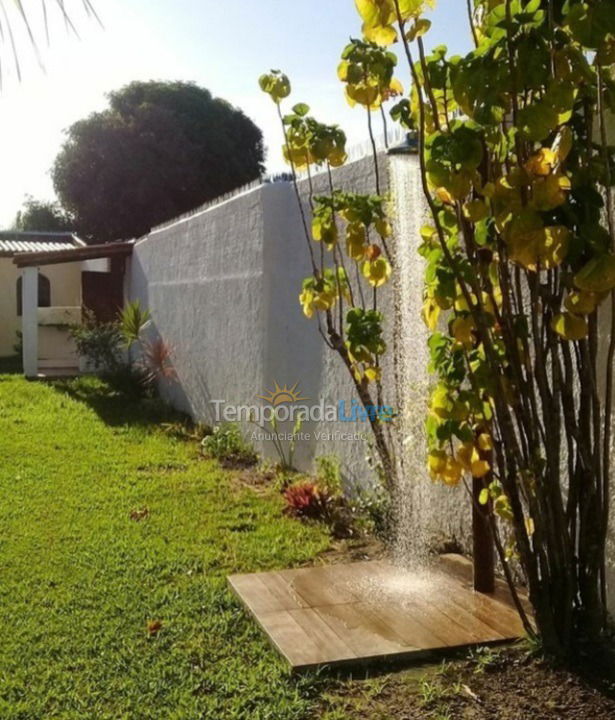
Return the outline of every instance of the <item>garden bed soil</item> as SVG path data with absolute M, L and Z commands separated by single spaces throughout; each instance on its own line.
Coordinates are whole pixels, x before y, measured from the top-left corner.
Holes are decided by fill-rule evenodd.
M 358 717 L 384 720 L 615 720 L 615 686 L 613 677 L 604 676 L 605 666 L 594 659 L 579 675 L 567 670 L 553 668 L 543 661 L 531 656 L 522 648 L 476 651 L 470 659 L 453 661 L 438 666 L 416 668 L 365 680 L 340 680 L 338 686 L 327 694 L 319 718 L 328 719 L 352 712 Z M 615 669 L 611 659 L 609 669 L 612 674 Z

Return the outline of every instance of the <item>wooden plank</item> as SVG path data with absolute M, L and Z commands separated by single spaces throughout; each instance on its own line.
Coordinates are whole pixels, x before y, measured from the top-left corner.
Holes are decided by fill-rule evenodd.
M 256 574 L 252 575 L 240 575 L 230 576 L 228 580 L 232 588 L 256 617 L 261 614 L 293 609 L 300 607 L 294 600 L 290 594 L 285 598 L 272 590 L 271 578 L 266 574 Z
M 358 656 L 345 634 L 343 639 L 337 631 L 322 617 L 317 608 L 311 609 L 305 609 L 288 612 L 299 627 L 315 642 L 319 651 L 318 664 L 328 664 L 350 659 L 357 659 Z M 336 606 L 330 606 L 330 609 L 349 606 Z
M 357 657 L 367 658 L 379 655 L 392 655 L 410 650 L 420 650 L 413 645 L 409 645 L 388 625 L 381 619 L 371 606 L 365 603 L 354 603 L 352 604 L 341 604 L 315 608 L 316 612 L 325 623 L 341 638 L 348 644 Z
M 461 604 L 456 602 L 447 596 L 442 596 L 435 601 L 436 607 L 454 622 L 462 627 L 469 633 L 474 636 L 476 642 L 490 642 L 501 641 L 509 637 L 501 634 L 490 625 L 486 623 L 469 609 Z
M 400 610 L 399 607 L 383 603 L 376 606 L 372 606 L 384 623 L 386 623 L 405 644 L 423 650 L 431 650 L 446 647 L 446 639 L 440 636 L 437 627 L 433 627 L 432 623 L 428 622 L 418 613 L 405 609 Z
M 348 589 L 342 575 L 344 565 L 337 566 L 325 566 L 314 568 L 304 568 L 279 572 L 278 575 L 289 584 L 291 591 L 300 597 L 307 607 L 322 606 L 332 604 L 341 604 L 356 602 L 359 598 Z
M 508 639 L 521 637 L 524 633 L 523 625 L 516 610 L 503 603 L 494 600 L 491 596 L 469 590 L 465 587 L 458 587 L 455 580 L 451 578 L 445 578 L 444 582 L 448 583 L 450 589 L 449 600 L 454 606 L 469 612 L 482 622 L 494 630 L 504 638 Z
M 438 605 L 439 599 L 443 597 L 442 576 L 436 572 L 428 576 L 428 587 L 424 588 L 425 577 L 419 573 L 416 590 L 412 590 L 412 579 L 414 574 L 395 567 L 387 561 L 368 563 L 372 578 L 379 578 L 384 582 L 400 588 L 407 584 L 409 589 L 406 593 L 401 589 L 394 593 L 388 594 L 385 589 L 381 596 L 367 601 L 382 607 L 388 607 L 390 611 L 396 612 L 402 617 L 412 618 L 414 623 L 418 623 L 428 632 L 441 639 L 440 647 L 455 647 L 479 643 L 481 635 L 471 626 L 475 625 L 470 617 L 461 622 L 455 613 L 449 612 Z M 488 632 L 491 642 L 492 628 L 482 628 Z M 427 591 L 429 595 L 423 595 Z
M 460 554 L 449 554 L 439 555 L 436 567 L 443 570 L 447 575 L 457 577 L 464 583 L 472 583 L 473 577 L 473 570 L 471 561 Z
M 309 607 L 309 605 L 295 590 L 293 585 L 288 583 L 287 579 L 279 572 L 268 573 L 267 580 L 267 585 L 271 593 L 278 599 L 285 609 L 289 610 Z
M 459 577 L 467 588 L 472 587 L 472 566 L 470 561 L 466 558 L 460 555 L 452 554 L 441 555 L 439 559 L 442 568 L 448 576 L 453 575 Z M 497 577 L 494 592 L 486 595 L 496 601 L 507 606 L 516 612 L 516 608 L 509 589 L 507 582 Z M 517 592 L 522 605 L 529 617 L 533 617 L 533 610 L 526 591 L 522 588 L 518 588 Z
M 443 638 L 443 647 L 457 647 L 475 644 L 481 640 L 478 637 L 446 614 L 441 609 L 427 602 L 425 604 L 413 603 L 409 610 L 418 621 L 431 628 L 437 628 L 437 635 Z
M 291 666 L 296 669 L 301 669 L 314 666 L 322 663 L 325 656 L 317 637 L 303 628 L 288 610 L 269 613 L 262 613 L 257 616 L 257 621 L 265 632 L 270 640 Z

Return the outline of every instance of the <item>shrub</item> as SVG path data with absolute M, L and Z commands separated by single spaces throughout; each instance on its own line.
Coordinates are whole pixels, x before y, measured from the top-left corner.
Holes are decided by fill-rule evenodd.
M 257 462 L 257 455 L 253 448 L 245 440 L 239 427 L 231 423 L 226 423 L 215 428 L 212 434 L 204 438 L 201 444 L 204 454 L 219 461 L 226 466 L 241 466 L 245 467 L 253 465 Z
M 142 332 L 150 321 L 150 312 L 146 309 L 142 309 L 138 299 L 127 304 L 122 311 L 120 315 L 120 322 L 121 332 L 126 346 L 130 348 L 132 344 L 140 341 Z
M 110 371 L 103 373 L 104 378 L 115 391 L 124 395 L 131 399 L 137 400 L 156 397 L 155 387 L 149 382 L 145 373 L 141 368 L 131 366 L 122 363 Z
M 83 324 L 74 326 L 69 329 L 70 336 L 74 340 L 78 355 L 86 359 L 94 369 L 103 373 L 111 373 L 119 370 L 122 365 L 122 354 L 121 349 L 123 341 L 120 325 L 115 322 L 99 323 L 94 314 L 89 310 L 85 310 Z
M 391 496 L 383 486 L 366 488 L 359 488 L 355 490 L 351 511 L 359 526 L 369 533 L 384 541 L 389 541 L 391 537 Z
M 321 456 L 316 458 L 317 476 L 318 482 L 321 487 L 327 489 L 328 493 L 334 496 L 341 496 L 343 493 L 340 459 L 333 455 Z

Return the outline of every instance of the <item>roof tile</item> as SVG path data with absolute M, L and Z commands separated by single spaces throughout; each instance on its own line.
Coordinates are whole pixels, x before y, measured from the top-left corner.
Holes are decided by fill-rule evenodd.
M 74 234 L 67 232 L 55 233 L 37 232 L 0 231 L 0 255 L 5 256 L 13 256 L 16 254 L 28 252 L 42 252 L 58 250 L 66 250 L 84 246 L 84 243 Z

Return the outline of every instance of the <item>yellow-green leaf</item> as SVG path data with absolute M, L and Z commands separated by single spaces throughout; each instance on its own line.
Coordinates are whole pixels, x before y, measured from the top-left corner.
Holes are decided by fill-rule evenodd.
M 380 257 L 372 261 L 367 261 L 363 263 L 362 271 L 364 276 L 373 287 L 379 287 L 383 285 L 389 280 L 391 273 L 391 266 L 387 259 L 383 257 Z
M 518 263 L 528 270 L 535 272 L 539 269 L 546 270 L 558 267 L 566 257 L 568 251 L 570 239 L 570 231 L 564 226 L 551 226 L 523 234 L 513 235 L 508 242 L 509 256 L 512 261 Z
M 389 25 L 385 26 L 371 27 L 364 24 L 363 27 L 363 33 L 365 38 L 370 41 L 382 46 L 388 46 L 394 44 L 397 40 L 397 33 L 393 26 Z
M 564 312 L 554 317 L 551 323 L 552 330 L 565 339 L 571 341 L 579 340 L 585 338 L 588 332 L 588 326 L 585 318 L 568 312 Z
M 540 211 L 547 211 L 555 209 L 566 202 L 568 192 L 570 192 L 571 186 L 569 178 L 563 175 L 552 174 L 543 178 L 539 178 L 532 184 L 533 206 Z
M 406 34 L 406 38 L 411 42 L 427 33 L 431 27 L 431 22 L 425 18 L 420 18 L 415 22 L 411 28 Z
M 373 382 L 380 381 L 382 376 L 382 371 L 380 367 L 375 367 L 371 366 L 366 368 L 365 372 L 365 376 L 369 382 Z
M 463 207 L 465 217 L 474 223 L 478 222 L 488 216 L 488 208 L 486 204 L 483 200 L 477 199 L 466 203 Z
M 603 293 L 609 292 L 615 288 L 615 256 L 611 254 L 605 254 L 596 257 L 589 261 L 575 276 L 574 281 L 577 288 L 588 292 Z
M 428 455 L 428 470 L 432 475 L 438 475 L 445 470 L 448 457 L 444 450 L 432 450 Z
M 378 218 L 374 223 L 376 230 L 381 237 L 386 238 L 390 237 L 392 235 L 393 231 L 392 227 L 389 221 L 383 218 Z
M 540 176 L 545 176 L 549 175 L 558 162 L 557 154 L 552 150 L 548 148 L 541 148 L 538 152 L 533 155 L 528 161 L 525 166 L 528 172 Z
M 425 323 L 432 332 L 436 329 L 440 313 L 440 307 L 434 298 L 428 298 L 423 305 L 422 316 Z
M 473 334 L 476 329 L 475 323 L 470 315 L 463 317 L 458 317 L 453 320 L 451 324 L 451 333 L 455 340 L 468 349 L 472 348 L 474 344 L 474 336 Z
M 399 9 L 403 20 L 407 20 L 411 17 L 416 17 L 422 13 L 427 7 L 433 8 L 435 5 L 435 0 L 398 0 Z
M 565 126 L 560 129 L 553 148 L 557 155 L 558 161 L 561 163 L 567 158 L 573 146 L 573 133 L 569 126 Z
M 346 232 L 346 247 L 347 253 L 353 260 L 358 261 L 364 259 L 367 247 L 366 238 L 366 230 L 364 225 L 358 222 L 352 222 L 347 225 Z
M 582 291 L 572 291 L 567 297 L 564 303 L 567 310 L 578 315 L 588 315 L 593 313 L 605 296 L 604 294 Z

